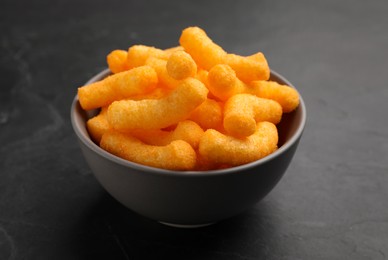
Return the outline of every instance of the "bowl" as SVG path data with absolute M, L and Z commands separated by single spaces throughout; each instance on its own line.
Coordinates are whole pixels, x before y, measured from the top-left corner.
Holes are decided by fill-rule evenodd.
M 220 221 L 235 216 L 252 207 L 261 200 L 275 187 L 286 171 L 293 157 L 304 129 L 306 120 L 306 109 L 302 97 L 300 97 L 300 104 L 296 110 L 283 116 L 281 123 L 277 125 L 279 134 L 279 147 L 277 151 L 259 160 L 240 166 L 221 170 L 201 171 L 172 171 L 145 166 L 122 159 L 103 150 L 91 140 L 86 127 L 86 121 L 98 113 L 98 110 L 84 111 L 80 106 L 77 95 L 71 104 L 71 122 L 84 157 L 96 178 L 105 190 L 118 201 L 131 210 L 145 217 L 170 225 L 178 227 L 199 227 Z M 293 87 L 291 83 L 275 71 L 271 71 L 271 80 L 276 81 L 281 84 L 286 84 Z M 86 84 L 98 81 L 109 75 L 110 71 L 106 69 L 89 80 Z

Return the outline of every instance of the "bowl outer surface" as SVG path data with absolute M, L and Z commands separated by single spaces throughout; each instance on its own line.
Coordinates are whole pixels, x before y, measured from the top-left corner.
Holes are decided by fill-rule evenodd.
M 301 106 L 295 111 L 294 120 L 290 119 L 286 123 L 293 133 L 287 134 L 293 137 L 280 147 L 276 153 L 256 162 L 245 165 L 224 170 L 201 172 L 180 172 L 157 169 L 129 162 L 108 153 L 92 142 L 88 135 L 85 123 L 87 119 L 94 115 L 96 111 L 86 113 L 79 105 L 78 99 L 76 96 L 73 102 L 71 114 L 73 127 L 79 139 L 81 149 L 87 162 L 98 181 L 114 198 L 130 209 L 146 217 L 160 221 L 178 224 L 200 224 L 214 222 L 231 217 L 252 206 L 268 194 L 283 176 L 294 154 L 301 136 L 305 122 L 305 107 L 302 99 Z M 90 80 L 86 84 L 99 80 L 108 75 L 109 71 L 105 70 Z M 284 84 L 292 85 L 273 71 L 272 79 Z
M 202 175 L 195 176 L 191 175 L 187 176 L 149 174 L 135 169 L 130 169 L 124 165 L 118 164 L 97 154 L 81 143 L 81 148 L 88 163 L 96 177 L 103 187 L 115 198 L 127 207 L 140 214 L 156 220 L 179 224 L 199 224 L 213 222 L 235 215 L 255 204 L 272 190 L 286 170 L 296 148 L 296 144 L 286 152 L 270 161 L 255 168 L 249 168 L 231 174 L 213 175 L 206 176 Z

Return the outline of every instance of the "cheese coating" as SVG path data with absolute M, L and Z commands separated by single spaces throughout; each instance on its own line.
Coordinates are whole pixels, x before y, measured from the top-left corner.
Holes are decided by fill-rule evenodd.
M 133 45 L 128 49 L 127 62 L 128 63 L 130 67 L 136 67 L 145 65 L 145 63 L 148 58 L 153 57 L 162 59 L 167 60 L 170 54 L 169 53 L 157 48 L 151 46 L 141 45 Z
M 240 79 L 247 83 L 254 80 L 268 80 L 270 75 L 270 71 L 267 60 L 266 60 L 264 55 L 260 52 L 250 56 L 246 57 L 234 54 L 230 54 L 226 52 L 218 45 L 211 40 L 203 30 L 197 27 L 188 27 L 182 31 L 180 39 L 180 44 L 184 47 L 185 51 L 191 55 L 199 67 L 203 69 L 209 70 L 216 65 L 221 64 L 227 64 L 234 70 Z
M 158 81 L 157 75 L 154 69 L 148 66 L 144 66 L 136 68 L 130 70 L 114 74 L 100 81 L 78 88 L 78 95 L 81 107 L 85 110 L 89 110 L 102 107 L 107 106 L 114 101 L 123 99 L 132 96 L 146 93 L 155 88 Z
M 296 89 L 286 85 L 282 85 L 276 82 L 272 81 L 254 81 L 250 84 L 252 89 L 249 92 L 263 98 L 271 99 L 276 101 L 282 106 L 284 114 L 291 112 L 297 108 L 299 104 L 299 94 Z
M 206 100 L 208 91 L 206 87 L 199 81 L 193 78 L 187 78 L 180 83 L 179 86 L 165 97 L 158 99 L 148 99 L 135 101 L 133 100 L 126 100 L 116 101 L 111 104 L 108 109 L 108 121 L 112 127 L 118 130 L 125 131 L 133 129 L 161 129 L 176 124 L 180 121 L 187 119 L 191 113 L 193 111 Z
M 117 73 L 128 70 L 131 68 L 127 62 L 127 51 L 121 50 L 114 50 L 107 55 L 107 62 L 108 66 L 112 73 Z
M 189 27 L 184 29 L 179 40 L 180 44 L 191 56 L 195 61 L 199 67 L 204 69 L 209 70 L 214 66 L 223 62 L 224 57 L 226 53 L 221 47 L 213 42 L 207 35 L 203 30 L 197 27 Z
M 199 143 L 199 154 L 201 158 L 205 158 L 211 164 L 236 166 L 248 163 L 262 158 L 274 152 L 277 148 L 278 138 L 278 134 L 276 126 L 272 123 L 268 122 L 258 122 L 256 128 L 256 132 L 252 135 L 241 139 L 226 135 L 223 134 L 213 129 L 206 130 Z
M 209 71 L 207 79 L 208 83 L 208 87 L 211 93 L 220 100 L 225 101 L 233 95 L 246 92 L 247 87 L 245 83 L 238 79 L 233 69 L 228 65 L 224 64 L 220 64 L 215 66 Z
M 183 51 L 177 51 L 173 53 L 172 53 L 168 60 L 166 65 L 167 71 L 170 76 L 175 79 L 180 80 L 184 79 L 188 77 L 193 77 L 196 75 L 197 71 L 197 66 L 195 62 L 189 54 Z
M 107 107 L 103 107 L 105 108 L 102 108 L 99 114 L 94 117 L 89 119 L 86 124 L 87 129 L 89 134 L 93 141 L 97 144 L 99 144 L 103 134 L 110 130 L 111 130 L 111 128 L 106 118 Z
M 185 141 L 191 145 L 195 149 L 198 147 L 199 141 L 204 133 L 203 129 L 196 123 L 192 121 L 188 120 L 180 121 L 174 130 L 169 131 L 163 130 L 156 129 L 158 130 L 143 130 L 145 129 L 131 131 L 130 134 L 143 142 L 147 144 L 154 145 L 166 145 L 176 140 L 181 140 Z
M 153 68 L 156 72 L 158 76 L 158 80 L 161 86 L 171 89 L 173 89 L 177 87 L 179 83 L 179 80 L 175 79 L 169 75 L 169 74 L 167 70 L 167 61 L 159 58 L 153 57 L 151 57 L 146 60 L 145 64 Z
M 144 165 L 171 170 L 189 170 L 193 169 L 196 163 L 196 153 L 190 144 L 182 140 L 173 141 L 169 144 L 164 146 L 147 145 L 136 138 L 126 134 L 115 131 L 111 131 L 103 134 L 100 144 L 101 148 L 117 156 L 130 161 Z
M 256 96 L 248 94 L 237 94 L 228 99 L 226 103 L 225 102 L 223 125 L 227 133 L 233 136 L 240 137 L 245 137 L 251 135 L 256 131 L 256 122 L 267 121 L 277 125 L 280 121 L 282 116 L 282 107 L 275 101 L 268 99 L 260 98 Z
M 212 99 L 207 98 L 205 102 L 204 102 L 193 111 L 190 115 L 189 119 L 197 123 L 205 130 L 210 128 L 217 129 L 221 129 L 222 127 L 223 113 L 222 103 L 216 101 Z

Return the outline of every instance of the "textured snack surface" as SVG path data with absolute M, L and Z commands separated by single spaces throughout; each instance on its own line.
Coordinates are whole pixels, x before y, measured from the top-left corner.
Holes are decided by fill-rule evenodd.
M 158 81 L 157 75 L 154 69 L 148 66 L 140 67 L 114 74 L 100 81 L 78 88 L 78 95 L 81 106 L 85 111 L 110 105 L 114 101 L 141 94 L 145 94 L 155 88 Z
M 189 170 L 200 171 L 214 170 L 237 166 L 258 160 L 276 151 L 278 142 L 277 124 L 282 120 L 282 115 L 293 111 L 299 106 L 299 94 L 295 89 L 269 80 L 270 71 L 266 58 L 261 51 L 249 56 L 242 56 L 227 52 L 210 38 L 203 29 L 196 27 L 188 27 L 182 31 L 179 41 L 180 45 L 165 50 L 145 45 L 133 45 L 126 50 L 113 50 L 107 55 L 106 60 L 112 75 L 99 81 L 78 88 L 78 96 L 81 107 L 85 110 L 101 109 L 97 115 L 85 123 L 91 139 L 102 148 L 115 155 L 133 162 L 153 167 L 183 171 Z
M 193 78 L 188 78 L 181 82 L 179 86 L 164 98 L 158 99 L 148 99 L 136 101 L 132 100 L 128 100 L 116 101 L 111 104 L 108 109 L 108 121 L 113 128 L 123 131 L 134 129 L 160 129 L 170 126 L 188 118 L 191 112 L 193 111 L 206 100 L 208 90 L 201 82 Z
M 159 146 L 147 145 L 135 138 L 115 131 L 110 131 L 103 135 L 100 145 L 103 149 L 115 155 L 133 162 L 149 166 L 166 169 L 175 170 L 189 170 L 193 169 L 196 163 L 196 154 L 191 145 L 184 141 L 180 140 L 173 141 L 169 144 L 165 146 Z
M 297 91 L 293 88 L 289 86 L 280 84 L 276 82 L 272 81 L 252 81 L 251 84 L 252 88 L 251 93 L 263 98 L 271 99 L 277 101 L 282 107 L 284 113 L 288 113 L 294 111 L 299 104 L 299 95 Z
M 184 79 L 188 77 L 193 77 L 196 75 L 197 71 L 197 66 L 195 62 L 189 54 L 183 51 L 177 51 L 173 53 L 172 53 L 168 60 L 166 65 L 167 71 L 170 76 L 175 79 L 180 80 Z
M 252 135 L 242 139 L 226 135 L 212 129 L 207 130 L 204 134 L 199 144 L 199 153 L 201 157 L 217 165 L 224 164 L 234 166 L 245 164 L 262 158 L 277 150 L 278 134 L 277 129 L 275 125 L 269 122 L 259 122 L 256 127 L 256 132 Z
M 228 99 L 226 103 L 225 103 L 223 124 L 226 131 L 233 136 L 242 137 L 249 136 L 255 132 L 257 122 L 267 121 L 277 125 L 280 122 L 282 114 L 282 107 L 275 101 L 268 99 L 260 98 L 256 96 L 248 94 L 237 94 Z

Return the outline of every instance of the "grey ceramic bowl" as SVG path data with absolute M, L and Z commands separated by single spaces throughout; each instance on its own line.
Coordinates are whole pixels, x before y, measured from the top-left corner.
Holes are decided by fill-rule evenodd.
M 71 121 L 82 151 L 85 158 L 95 176 L 104 189 L 125 206 L 135 212 L 148 218 L 167 224 L 183 227 L 193 227 L 210 224 L 234 216 L 255 205 L 271 191 L 283 176 L 296 150 L 306 122 L 306 108 L 301 96 L 299 108 L 291 113 L 284 115 L 281 122 L 278 126 L 279 136 L 279 150 L 264 158 L 248 164 L 228 169 L 209 171 L 189 171 L 185 172 L 165 170 L 145 166 L 130 162 L 115 156 L 103 150 L 90 139 L 85 124 L 87 119 L 95 115 L 98 111 L 82 111 L 76 95 L 71 107 Z M 292 86 L 293 85 L 276 72 L 271 71 L 271 79 L 280 83 Z M 104 70 L 86 83 L 87 84 L 100 80 L 109 74 L 109 70 Z

